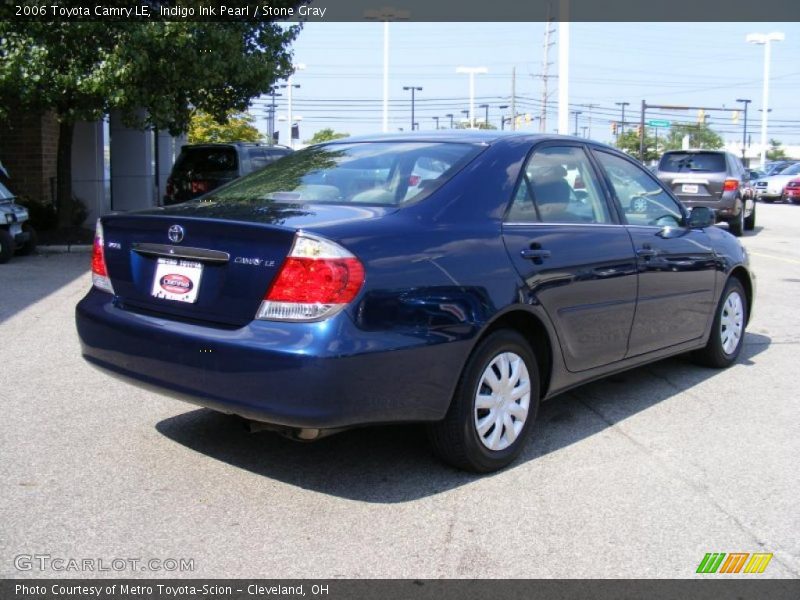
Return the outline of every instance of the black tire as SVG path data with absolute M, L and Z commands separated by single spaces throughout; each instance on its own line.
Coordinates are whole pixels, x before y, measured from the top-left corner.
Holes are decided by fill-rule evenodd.
M 729 222 L 729 230 L 734 236 L 739 237 L 743 235 L 745 228 L 744 208 L 744 204 L 742 203 L 740 210 L 737 216 Z
M 493 332 L 479 344 L 468 360 L 445 418 L 428 426 L 429 438 L 434 452 L 445 462 L 460 469 L 481 473 L 496 471 L 508 465 L 520 454 L 531 432 L 539 406 L 539 375 L 536 360 L 530 346 L 520 334 L 511 330 L 504 329 Z M 521 359 L 527 370 L 530 389 L 528 400 L 527 414 L 522 420 L 509 415 L 512 423 L 521 422 L 521 428 L 511 443 L 505 437 L 507 429 L 505 425 L 500 431 L 497 445 L 508 443 L 506 448 L 492 449 L 488 447 L 496 425 L 491 425 L 481 436 L 476 425 L 476 420 L 482 411 L 486 412 L 485 418 L 489 418 L 495 409 L 476 409 L 475 403 L 479 390 L 490 391 L 489 385 L 479 388 L 485 374 L 491 369 L 495 377 L 501 372 L 491 364 L 505 353 L 512 353 Z M 508 404 L 523 405 L 525 396 Z M 520 385 L 524 385 L 524 377 L 520 377 Z
M 754 201 L 752 212 L 751 212 L 750 216 L 746 217 L 744 222 L 744 226 L 745 230 L 750 231 L 754 231 L 756 224 L 756 205 Z
M 23 230 L 29 234 L 28 240 L 21 246 L 16 249 L 18 255 L 30 255 L 35 251 L 38 243 L 38 237 L 35 229 L 26 222 L 23 226 Z
M 747 298 L 741 282 L 732 276 L 727 282 L 716 311 L 710 336 L 707 345 L 703 349 L 693 353 L 692 358 L 699 364 L 714 368 L 726 368 L 735 363 L 741 351 L 743 345 L 748 314 Z M 740 326 L 740 334 L 735 346 L 726 350 L 723 343 L 725 336 L 726 329 L 723 329 L 723 318 L 736 312 L 729 309 L 728 299 L 737 294 L 741 303 Z
M 8 262 L 13 254 L 15 245 L 12 237 L 8 231 L 4 229 L 0 229 L 0 264 Z

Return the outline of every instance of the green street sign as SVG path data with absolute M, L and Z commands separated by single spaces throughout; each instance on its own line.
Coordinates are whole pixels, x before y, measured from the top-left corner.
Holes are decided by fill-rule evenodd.
M 651 127 L 660 127 L 665 128 L 670 127 L 671 123 L 670 121 L 666 120 L 648 120 L 647 125 Z

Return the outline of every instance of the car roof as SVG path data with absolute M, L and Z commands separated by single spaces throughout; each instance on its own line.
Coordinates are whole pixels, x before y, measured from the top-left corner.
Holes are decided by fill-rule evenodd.
M 235 142 L 202 143 L 192 144 L 185 144 L 181 146 L 181 149 L 212 148 L 221 148 L 234 146 L 237 147 L 260 147 L 269 148 L 292 149 L 287 146 L 275 144 L 271 144 L 264 142 L 246 142 L 239 141 Z
M 487 145 L 512 138 L 516 139 L 543 140 L 547 139 L 580 141 L 586 143 L 594 143 L 589 140 L 572 136 L 566 136 L 525 132 L 494 130 L 463 130 L 447 129 L 441 130 L 391 133 L 367 135 L 342 138 L 326 143 L 337 144 L 372 142 L 415 142 L 468 143 Z

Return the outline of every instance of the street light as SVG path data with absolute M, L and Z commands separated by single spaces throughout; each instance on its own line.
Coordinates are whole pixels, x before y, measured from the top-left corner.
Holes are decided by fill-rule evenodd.
M 382 130 L 385 134 L 389 132 L 388 121 L 389 71 L 389 22 L 396 20 L 408 20 L 410 17 L 410 12 L 406 10 L 401 10 L 390 7 L 384 7 L 380 9 L 369 9 L 364 12 L 364 19 L 371 21 L 383 21 L 384 25 L 383 30 L 383 101 Z
M 625 106 L 627 106 L 631 103 L 627 102 L 615 102 L 615 105 L 621 106 L 621 115 L 620 134 L 624 133 L 625 119 Z
M 487 104 L 483 104 L 479 105 L 479 108 L 484 108 L 485 110 L 485 117 L 484 122 L 487 129 L 488 127 L 488 117 L 489 105 Z
M 471 112 L 469 109 L 465 109 L 460 112 L 465 116 L 465 119 L 469 119 Z M 470 123 L 470 128 L 472 128 L 471 125 Z
M 292 89 L 295 87 L 299 88 L 301 86 L 292 83 L 294 72 L 287 78 L 286 90 L 287 88 L 287 104 L 288 138 L 288 145 L 293 148 L 294 146 L 292 135 L 292 128 L 293 124 L 292 115 Z M 306 65 L 302 63 L 292 65 L 294 71 L 302 70 L 306 70 Z
M 460 66 L 456 68 L 456 72 L 470 75 L 469 76 L 470 100 L 469 116 L 470 128 L 474 130 L 474 99 L 475 95 L 474 78 L 475 74 L 483 74 L 488 73 L 488 67 L 470 67 Z
M 454 120 L 453 122 L 454 116 L 452 113 L 449 113 L 445 115 L 445 117 L 450 119 L 450 129 L 453 129 L 454 125 Z
M 436 130 L 439 130 L 439 121 L 440 117 L 439 116 L 435 116 L 431 118 L 435 121 L 435 126 Z
M 764 74 L 762 104 L 761 141 L 761 168 L 764 168 L 766 160 L 767 131 L 769 84 L 769 76 L 771 49 L 771 42 L 776 41 L 784 41 L 785 35 L 781 32 L 772 32 L 768 34 L 754 33 L 746 35 L 746 42 L 765 46 L 764 58 Z
M 742 157 L 743 161 L 746 160 L 746 151 L 747 129 L 747 118 L 748 104 L 752 101 L 749 99 L 737 99 L 736 101 L 744 104 L 744 119 L 743 132 L 742 153 Z
M 501 112 L 501 130 L 504 130 L 504 124 L 505 126 L 506 118 L 504 112 L 509 106 L 510 105 L 500 105 L 499 108 Z
M 423 89 L 422 87 L 414 86 L 404 86 L 403 89 L 405 91 L 411 91 L 411 131 L 414 131 L 415 127 L 415 91 L 422 91 Z
M 581 112 L 583 111 L 579 111 L 575 110 L 577 111 L 571 111 L 575 118 L 575 121 L 574 136 L 578 137 L 578 116 L 583 113 Z

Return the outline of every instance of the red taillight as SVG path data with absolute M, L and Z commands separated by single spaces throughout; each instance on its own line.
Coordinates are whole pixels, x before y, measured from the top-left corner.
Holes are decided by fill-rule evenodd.
M 315 321 L 334 315 L 355 299 L 362 287 L 365 279 L 364 268 L 360 261 L 345 249 L 330 241 L 305 234 L 298 234 L 291 251 L 266 294 L 256 315 L 256 319 L 292 321 Z
M 197 180 L 195 181 L 191 181 L 191 191 L 193 194 L 202 193 L 209 191 L 210 187 L 210 182 L 205 180 Z
M 414 187 L 418 185 L 421 181 L 421 177 L 417 175 L 410 175 L 408 179 L 408 184 L 410 187 Z
M 723 186 L 723 191 L 727 192 L 728 191 L 735 191 L 739 188 L 739 184 L 738 180 L 734 179 L 725 179 Z
M 93 285 L 99 289 L 110 293 L 114 293 L 112 284 L 108 275 L 104 255 L 104 237 L 102 224 L 99 218 L 97 221 L 93 247 L 91 266 L 92 278 Z
M 364 278 L 363 266 L 356 258 L 321 259 L 305 258 L 288 258 L 264 299 L 279 302 L 333 304 L 346 304 L 353 300 L 359 291 Z
M 165 195 L 171 199 L 174 198 L 175 194 L 175 187 L 171 179 L 167 179 L 166 189 L 166 193 Z

